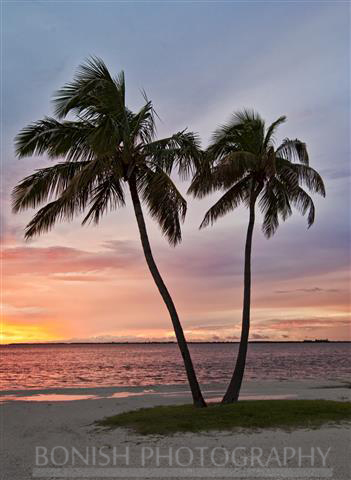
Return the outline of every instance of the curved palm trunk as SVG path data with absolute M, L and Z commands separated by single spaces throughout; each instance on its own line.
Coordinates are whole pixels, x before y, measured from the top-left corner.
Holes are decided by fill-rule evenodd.
M 160 274 L 153 257 L 149 241 L 140 201 L 136 185 L 136 180 L 133 174 L 129 180 L 129 186 L 136 218 L 139 230 L 142 245 L 147 264 L 152 276 L 165 303 L 170 315 L 174 329 L 179 348 L 181 352 L 184 363 L 189 384 L 191 389 L 194 405 L 198 407 L 206 407 L 197 379 L 183 330 L 176 310 L 172 299 Z
M 232 403 L 238 400 L 245 368 L 250 326 L 250 312 L 251 290 L 251 257 L 252 241 L 255 218 L 255 204 L 257 195 L 253 195 L 250 204 L 250 210 L 249 223 L 247 233 L 245 249 L 244 285 L 243 311 L 242 318 L 242 327 L 241 336 L 238 354 L 234 372 L 227 390 L 223 398 L 222 403 Z

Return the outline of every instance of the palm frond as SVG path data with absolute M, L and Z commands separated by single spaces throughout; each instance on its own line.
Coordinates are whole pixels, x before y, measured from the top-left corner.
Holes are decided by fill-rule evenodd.
M 279 215 L 284 222 L 292 213 L 290 202 L 290 193 L 288 186 L 275 177 L 272 177 L 266 184 L 259 201 L 259 205 L 264 215 L 262 227 L 263 232 L 267 238 L 271 237 L 276 231 L 279 225 Z
M 308 229 L 314 223 L 315 217 L 315 207 L 312 198 L 299 186 L 297 189 L 290 193 L 289 197 L 293 205 L 300 211 L 302 215 L 305 215 L 308 210 L 307 223 L 308 221 Z
M 254 154 L 258 154 L 262 151 L 264 139 L 265 123 L 258 113 L 252 110 L 246 110 L 235 112 L 229 122 L 221 126 L 214 132 L 208 151 L 216 157 L 219 158 L 233 151 L 246 151 Z
M 276 195 L 273 189 L 268 189 L 266 188 L 260 199 L 259 204 L 264 214 L 262 226 L 262 230 L 265 236 L 269 238 L 274 234 L 277 229 L 279 225 L 278 210 L 278 200 Z
M 50 230 L 57 222 L 65 220 L 66 221 L 71 221 L 75 216 L 83 211 L 86 204 L 86 198 L 78 195 L 62 195 L 56 200 L 49 203 L 40 209 L 34 216 L 27 226 L 25 232 L 25 238 L 28 239 L 46 232 Z
M 214 175 L 217 181 L 225 188 L 227 188 L 246 174 L 256 169 L 259 163 L 258 157 L 253 153 L 245 151 L 234 151 L 221 158 L 213 169 Z
M 216 164 L 212 165 L 211 157 L 207 152 L 204 156 L 204 160 L 198 168 L 194 176 L 191 184 L 187 192 L 198 198 L 202 198 L 208 194 L 220 189 L 225 189 L 229 188 L 255 168 L 257 164 L 257 157 L 249 152 L 232 152 L 221 158 Z
M 266 184 L 262 194 L 259 200 L 259 205 L 264 215 L 264 221 L 263 219 L 262 229 L 265 235 L 269 238 L 274 234 L 279 225 L 279 215 L 284 222 L 292 213 L 289 199 L 290 199 L 288 187 L 273 176 Z
M 298 139 L 289 139 L 287 138 L 283 140 L 282 144 L 278 147 L 276 151 L 277 155 L 281 156 L 292 162 L 293 161 L 297 161 L 305 165 L 309 165 L 309 158 L 306 144 Z
M 95 127 L 87 139 L 91 148 L 95 155 L 104 156 L 110 155 L 113 156 L 121 143 L 123 142 L 123 130 L 119 122 L 117 122 L 113 116 L 106 115 L 97 120 Z
M 95 188 L 109 177 L 114 181 L 120 182 L 123 177 L 123 171 L 121 163 L 116 162 L 112 159 L 108 157 L 104 158 L 102 157 L 91 161 L 73 177 L 67 189 L 75 193 L 84 192 L 89 192 L 90 196 Z
M 186 214 L 187 206 L 186 202 L 169 176 L 160 168 L 152 169 L 146 167 L 138 179 L 138 188 L 141 194 L 143 201 L 147 204 L 150 214 L 157 222 L 160 226 L 163 233 L 167 238 L 170 244 L 175 245 L 181 241 L 181 223 L 184 219 Z
M 28 208 L 35 208 L 44 202 L 48 201 L 52 197 L 61 195 L 68 187 L 74 177 L 86 167 L 89 165 L 89 162 L 64 162 L 50 167 L 37 170 L 35 173 L 24 178 L 14 189 L 12 194 L 13 202 L 13 211 L 16 213 L 24 210 Z
M 212 159 L 206 152 L 202 152 L 201 156 L 201 160 L 197 162 L 197 166 L 189 188 L 188 189 L 187 193 L 192 195 L 196 198 L 202 198 L 207 195 L 211 193 L 216 189 L 222 187 L 216 181 L 214 173 L 214 168 Z
M 90 57 L 84 64 L 80 66 L 72 82 L 67 84 L 56 92 L 53 100 L 55 107 L 55 115 L 59 118 L 64 118 L 71 112 L 78 114 L 81 118 L 93 120 L 104 114 L 120 115 L 123 111 L 125 103 L 125 92 L 124 75 L 122 71 L 117 79 L 113 80 L 106 66 L 102 60 L 97 57 Z
M 46 232 L 52 228 L 57 221 L 71 221 L 75 215 L 82 213 L 89 203 L 93 205 L 85 220 L 86 222 L 94 213 L 94 219 L 96 223 L 109 205 L 113 208 L 124 205 L 124 199 L 123 190 L 120 184 L 122 174 L 109 159 L 98 159 L 88 162 L 64 163 L 40 170 L 22 181 L 14 190 L 14 211 L 20 211 L 31 206 L 35 207 L 53 197 L 58 197 L 38 211 L 29 224 L 26 230 L 26 238 Z M 106 196 L 106 186 L 108 182 L 113 184 L 109 191 L 110 198 L 104 198 L 105 204 L 101 201 L 99 196 L 103 188 Z
M 196 134 L 184 130 L 175 134 L 170 137 L 154 141 L 146 145 L 144 145 L 142 151 L 148 157 L 150 165 L 153 165 L 162 169 L 169 175 L 175 167 L 178 169 L 178 174 L 184 179 L 188 178 L 191 172 L 194 170 L 201 160 L 201 154 L 199 138 Z
M 200 226 L 200 229 L 212 224 L 219 218 L 223 216 L 234 209 L 239 206 L 239 204 L 246 200 L 250 194 L 251 177 L 250 175 L 245 177 L 232 186 L 207 212 Z
M 278 126 L 285 122 L 287 118 L 286 116 L 280 116 L 276 121 L 271 124 L 267 130 L 264 141 L 264 149 L 268 148 L 269 146 L 273 146 L 274 142 L 274 135 L 276 130 Z
M 117 93 L 117 99 L 119 103 L 119 108 L 123 108 L 126 104 L 126 94 L 125 75 L 123 70 L 116 75 L 114 79 L 114 83 L 116 87 Z
M 299 177 L 294 166 L 294 164 L 285 159 L 276 156 L 275 159 L 276 173 L 278 180 L 284 183 L 289 190 L 293 190 L 299 187 Z
M 318 172 L 314 169 L 308 165 L 293 163 L 281 157 L 276 157 L 277 172 L 278 176 L 284 181 L 289 183 L 291 189 L 297 187 L 301 184 L 305 185 L 314 193 L 318 193 L 324 197 L 325 197 L 326 193 L 324 183 L 322 178 Z
M 142 145 L 148 144 L 154 140 L 156 132 L 155 115 L 153 107 L 151 101 L 147 101 L 147 103 L 140 109 L 138 113 L 133 116 L 131 123 L 131 136 L 135 141 L 140 140 Z
M 107 213 L 108 210 L 114 210 L 125 205 L 124 194 L 123 188 L 120 180 L 121 179 L 112 174 L 99 183 L 94 189 L 90 197 L 90 208 L 82 223 L 83 225 L 89 222 L 92 222 L 98 224 L 102 216 Z
M 274 194 L 272 194 L 273 197 L 269 207 L 266 212 L 264 216 L 262 226 L 262 230 L 264 234 L 267 238 L 269 238 L 275 233 L 279 226 L 278 211 L 276 204 L 274 202 Z
M 294 164 L 293 167 L 297 174 L 299 179 L 299 182 L 306 185 L 311 192 L 318 193 L 324 197 L 326 195 L 324 183 L 322 178 L 318 172 L 311 167 L 306 165 L 298 164 Z
M 42 155 L 46 153 L 50 158 L 56 158 L 63 157 L 70 161 L 87 160 L 93 158 L 95 154 L 89 143 L 89 136 L 93 133 L 94 129 L 93 125 L 86 121 L 78 122 L 67 121 L 61 122 L 49 117 L 44 118 L 44 119 L 31 124 L 21 130 L 15 140 L 16 155 L 21 158 L 33 155 Z

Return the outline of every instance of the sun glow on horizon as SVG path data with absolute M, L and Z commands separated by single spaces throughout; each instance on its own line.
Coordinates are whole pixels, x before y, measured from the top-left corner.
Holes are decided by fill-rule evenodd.
M 14 343 L 35 343 L 57 341 L 58 339 L 58 332 L 54 330 L 51 325 L 25 325 L 18 323 L 14 323 L 4 320 L 1 322 L 0 337 L 0 344 L 3 345 Z

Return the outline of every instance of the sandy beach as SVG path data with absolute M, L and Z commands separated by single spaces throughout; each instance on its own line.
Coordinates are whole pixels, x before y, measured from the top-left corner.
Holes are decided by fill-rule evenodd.
M 33 478 L 208 478 L 313 478 L 330 478 L 344 480 L 350 479 L 350 462 L 348 454 L 351 439 L 349 425 L 327 426 L 317 429 L 298 429 L 294 431 L 274 430 L 215 432 L 208 432 L 201 434 L 177 434 L 169 437 L 155 436 L 144 437 L 123 429 L 108 430 L 94 425 L 95 421 L 107 416 L 134 409 L 162 405 L 187 403 L 191 400 L 185 386 L 173 386 L 142 388 L 122 388 L 68 389 L 3 392 L 1 408 L 2 438 L 4 445 L 1 471 L 3 480 L 27 480 Z M 317 382 L 305 381 L 259 382 L 253 381 L 245 384 L 242 393 L 242 399 L 275 398 L 324 399 L 350 401 L 350 389 L 342 382 Z M 204 388 L 208 400 L 215 401 L 222 392 L 222 385 L 209 385 Z

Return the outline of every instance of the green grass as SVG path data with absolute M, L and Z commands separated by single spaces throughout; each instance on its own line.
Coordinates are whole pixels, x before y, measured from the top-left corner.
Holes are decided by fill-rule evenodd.
M 314 428 L 324 424 L 336 424 L 351 420 L 351 403 L 322 400 L 257 400 L 253 401 L 241 401 L 235 404 L 227 405 L 214 404 L 204 409 L 198 409 L 190 405 L 161 406 L 128 412 L 105 418 L 97 423 L 98 425 L 113 428 L 121 427 L 130 428 L 143 435 L 152 434 L 159 434 L 164 435 L 179 432 L 196 432 L 216 430 L 225 431 L 232 430 L 236 428 L 248 429 L 271 428 Z

